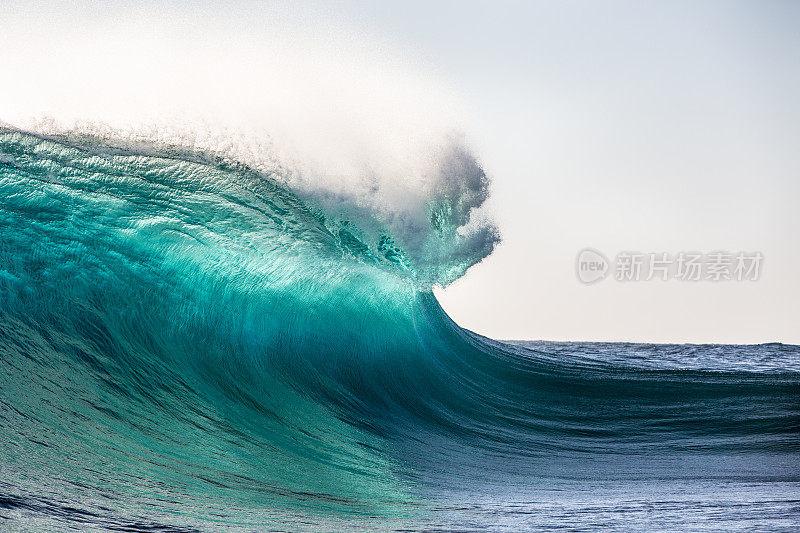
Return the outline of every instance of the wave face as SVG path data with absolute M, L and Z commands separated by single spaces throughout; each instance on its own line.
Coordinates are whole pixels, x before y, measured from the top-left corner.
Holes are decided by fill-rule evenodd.
M 5 128 L 0 137 L 0 518 L 17 528 L 150 530 L 354 529 L 505 528 L 509 530 L 573 523 L 628 528 L 657 521 L 667 526 L 708 518 L 697 509 L 736 509 L 728 526 L 789 526 L 796 517 L 800 470 L 800 348 L 792 346 L 692 346 L 496 342 L 462 329 L 449 319 L 431 293 L 431 285 L 448 283 L 491 252 L 497 236 L 490 228 L 471 233 L 460 230 L 484 198 L 485 176 L 467 154 L 456 151 L 448 172 L 461 172 L 459 184 L 429 201 L 425 227 L 371 217 L 354 207 L 347 218 L 329 216 L 330 199 L 292 191 L 277 174 L 264 173 L 223 158 L 171 149 L 115 146 L 87 138 L 47 138 Z

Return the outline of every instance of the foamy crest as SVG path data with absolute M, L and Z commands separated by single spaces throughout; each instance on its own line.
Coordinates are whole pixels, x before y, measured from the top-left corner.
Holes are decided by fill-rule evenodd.
M 0 65 L 7 81 L 0 85 L 0 121 L 41 134 L 67 134 L 114 140 L 129 145 L 173 146 L 227 157 L 282 179 L 297 192 L 313 200 L 330 215 L 343 221 L 355 216 L 369 232 L 365 214 L 375 220 L 375 233 L 387 230 L 429 280 L 447 283 L 492 251 L 498 234 L 489 222 L 468 224 L 472 213 L 487 197 L 488 179 L 458 130 L 462 110 L 456 95 L 429 74 L 410 67 L 410 61 L 389 44 L 357 35 L 328 22 L 312 24 L 277 8 L 214 14 L 178 9 L 171 11 L 116 8 L 104 14 L 90 13 L 90 8 L 55 9 L 47 20 L 32 20 L 26 9 L 11 7 L 0 40 Z M 76 24 L 90 15 L 100 24 Z

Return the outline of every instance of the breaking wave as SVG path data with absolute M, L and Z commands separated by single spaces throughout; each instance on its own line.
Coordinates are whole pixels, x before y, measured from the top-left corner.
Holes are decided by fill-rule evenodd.
M 474 501 L 511 499 L 503 491 L 537 486 L 542 480 L 685 479 L 702 472 L 707 478 L 797 482 L 800 361 L 795 346 L 727 347 L 528 343 L 502 343 L 464 330 L 450 320 L 431 293 L 433 286 L 448 284 L 491 253 L 499 238 L 494 226 L 474 216 L 487 197 L 488 180 L 475 158 L 458 142 L 432 152 L 424 186 L 394 206 L 377 201 L 400 194 L 361 194 L 305 187 L 282 166 L 254 168 L 221 152 L 81 135 L 41 136 L 5 127 L 0 133 L 0 436 L 0 510 L 54 527 L 65 522 L 121 529 L 252 528 L 281 522 L 298 529 L 343 527 L 362 517 L 427 521 L 435 505 L 466 491 Z

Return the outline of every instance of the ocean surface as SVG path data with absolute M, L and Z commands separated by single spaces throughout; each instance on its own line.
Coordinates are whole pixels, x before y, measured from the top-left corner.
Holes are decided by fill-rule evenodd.
M 257 170 L 217 154 L 75 136 L 43 137 L 7 128 L 0 135 L 0 531 L 393 531 L 658 530 L 795 531 L 800 529 L 800 347 L 780 344 L 737 346 L 495 341 L 465 330 L 450 320 L 433 295 L 431 287 L 448 284 L 492 251 L 494 235 L 461 232 L 471 207 L 482 202 L 483 173 L 462 153 L 455 158 L 467 178 L 426 203 L 425 224 L 368 216 L 362 208 L 331 210 L 332 199 L 290 187 L 280 173 Z

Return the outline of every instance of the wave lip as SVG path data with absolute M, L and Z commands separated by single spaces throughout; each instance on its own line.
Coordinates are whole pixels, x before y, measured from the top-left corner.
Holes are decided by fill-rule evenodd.
M 339 247 L 361 259 L 393 263 L 412 274 L 417 284 L 426 286 L 447 285 L 464 274 L 468 268 L 490 255 L 500 240 L 499 232 L 484 208 L 489 195 L 490 181 L 475 157 L 458 137 L 444 137 L 415 162 L 396 163 L 400 171 L 376 164 L 365 168 L 353 167 L 351 175 L 332 175 L 298 163 L 283 163 L 270 142 L 243 137 L 237 144 L 221 133 L 190 134 L 179 129 L 160 128 L 137 130 L 116 130 L 100 125 L 88 125 L 70 131 L 45 120 L 37 129 L 45 133 L 29 133 L 0 123 L 0 130 L 5 148 L 0 154 L 0 161 L 14 164 L 16 150 L 34 149 L 45 160 L 48 149 L 57 145 L 59 150 L 71 150 L 76 161 L 84 161 L 86 172 L 94 172 L 92 164 L 103 158 L 114 165 L 113 158 L 119 159 L 123 172 L 130 163 L 122 160 L 135 156 L 152 159 L 155 165 L 162 166 L 161 160 L 182 161 L 184 165 L 192 165 L 195 173 L 207 171 L 206 178 L 195 183 L 211 189 L 218 189 L 226 183 L 264 198 L 276 195 L 290 200 L 297 209 L 308 211 L 339 239 Z M 177 195 L 181 185 L 189 185 L 195 177 L 175 174 Z M 40 180 L 58 179 L 57 164 L 51 170 L 37 175 Z

